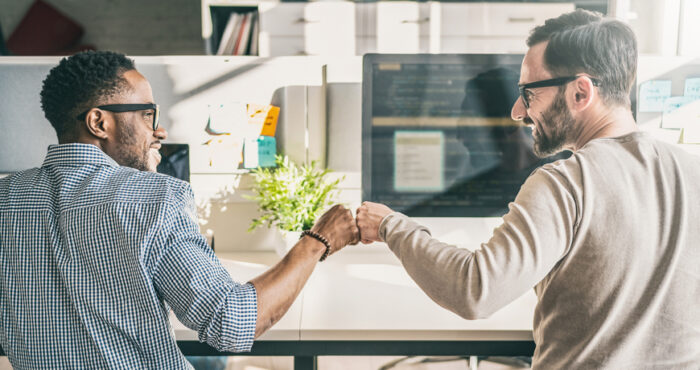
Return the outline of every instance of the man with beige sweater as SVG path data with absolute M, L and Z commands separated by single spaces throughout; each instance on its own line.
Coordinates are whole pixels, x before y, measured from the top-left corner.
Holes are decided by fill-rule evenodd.
M 581 9 L 547 21 L 532 31 L 520 74 L 520 98 L 513 104 L 512 117 L 532 127 L 535 152 L 542 157 L 568 149 L 574 153 L 570 158 L 545 165 L 531 173 L 490 240 L 474 251 L 453 247 L 432 238 L 428 229 L 383 205 L 365 201 L 356 213 L 363 242 L 385 241 L 417 284 L 437 303 L 467 319 L 485 318 L 534 287 L 538 300 L 534 320 L 535 353 L 532 367 L 536 369 L 700 369 L 700 199 L 700 159 L 637 130 L 628 99 L 636 75 L 637 47 L 633 31 L 624 24 Z

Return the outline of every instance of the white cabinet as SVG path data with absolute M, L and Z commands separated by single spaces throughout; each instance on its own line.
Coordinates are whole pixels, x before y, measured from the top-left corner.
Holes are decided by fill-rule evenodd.
M 524 53 L 527 49 L 525 42 L 531 29 L 544 23 L 546 19 L 552 18 L 575 9 L 574 3 L 439 3 L 434 9 L 434 18 L 439 22 L 440 44 L 440 51 L 444 53 Z
M 424 53 L 429 52 L 428 40 L 430 32 L 430 4 L 406 1 L 383 2 L 358 4 L 357 17 L 366 17 L 362 29 L 358 29 L 358 37 L 373 39 L 377 50 L 359 50 L 365 52 L 402 53 Z
M 314 2 L 310 3 L 261 3 L 259 7 L 260 21 L 260 56 L 305 55 L 355 55 L 355 29 L 354 4 L 350 2 Z
M 574 10 L 574 3 L 479 3 L 392 1 L 369 2 L 329 1 L 294 3 L 270 2 L 266 1 L 257 3 L 260 22 L 259 39 L 259 56 L 306 55 L 361 55 L 367 53 L 521 53 L 527 50 L 525 43 L 531 29 L 544 23 L 546 19 Z M 202 0 L 203 4 L 215 1 L 229 3 L 233 6 L 240 3 L 236 0 Z M 203 16 L 205 34 L 208 25 Z
M 531 29 L 544 23 L 546 19 L 575 10 L 574 3 L 458 3 L 389 1 L 373 3 L 356 3 L 357 54 L 371 53 L 524 53 L 527 49 L 525 42 Z

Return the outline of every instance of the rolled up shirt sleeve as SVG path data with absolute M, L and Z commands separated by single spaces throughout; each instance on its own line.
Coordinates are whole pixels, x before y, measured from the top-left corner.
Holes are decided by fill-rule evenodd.
M 503 224 L 495 229 L 490 240 L 474 251 L 449 245 L 433 238 L 428 229 L 400 213 L 393 213 L 385 217 L 380 224 L 379 235 L 399 259 L 408 273 L 421 289 L 437 303 L 467 319 L 485 318 L 525 293 L 545 277 L 565 254 L 572 243 L 577 225 L 577 205 L 566 182 L 555 171 L 539 168 L 526 180 L 514 202 L 509 204 L 509 211 L 503 218 Z
M 154 286 L 164 301 L 168 303 L 179 320 L 190 329 L 197 331 L 200 340 L 221 351 L 246 352 L 251 350 L 254 339 L 257 316 L 257 294 L 254 285 L 234 282 L 199 232 L 191 190 L 189 186 L 184 193 L 182 205 L 172 207 L 164 225 L 164 242 L 153 275 Z

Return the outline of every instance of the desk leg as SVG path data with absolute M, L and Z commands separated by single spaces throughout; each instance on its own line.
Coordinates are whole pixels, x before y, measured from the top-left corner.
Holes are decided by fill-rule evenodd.
M 470 356 L 468 361 L 470 370 L 477 370 L 478 368 L 478 357 L 476 356 Z
M 294 356 L 294 370 L 317 370 L 317 356 Z

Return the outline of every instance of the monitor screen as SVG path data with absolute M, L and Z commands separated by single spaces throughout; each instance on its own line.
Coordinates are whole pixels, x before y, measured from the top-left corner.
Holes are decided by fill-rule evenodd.
M 484 217 L 501 216 L 507 212 L 508 203 L 513 201 L 521 185 L 533 170 L 554 158 L 540 159 L 534 154 L 531 130 L 510 118 L 511 107 L 518 97 L 519 73 L 522 55 L 427 54 L 407 55 L 366 54 L 363 61 L 362 152 L 362 181 L 363 199 L 383 203 L 395 210 L 416 217 Z
M 169 175 L 188 182 L 190 181 L 189 144 L 164 144 L 161 145 L 160 153 L 161 155 L 161 161 L 157 167 L 157 172 Z

